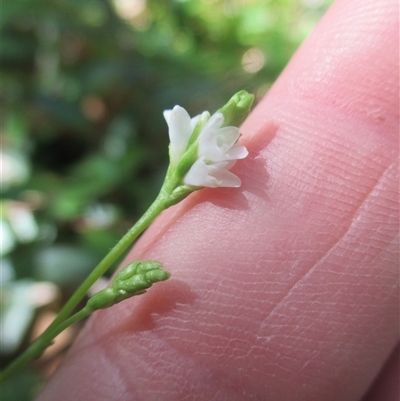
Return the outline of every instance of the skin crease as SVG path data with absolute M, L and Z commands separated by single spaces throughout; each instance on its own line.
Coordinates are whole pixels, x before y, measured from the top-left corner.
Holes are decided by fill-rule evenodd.
M 233 171 L 244 181 L 240 189 L 206 189 L 193 194 L 182 203 L 165 212 L 136 244 L 128 259 L 158 259 L 172 274 L 171 280 L 155 285 L 145 295 L 94 314 L 61 365 L 37 400 L 130 400 L 180 400 L 360 401 L 378 376 L 367 401 L 397 401 L 398 357 L 392 356 L 380 377 L 379 373 L 398 343 L 398 109 L 398 6 L 395 0 L 338 0 L 295 56 L 273 87 L 242 127 L 243 140 L 250 152 L 249 158 L 238 162 Z

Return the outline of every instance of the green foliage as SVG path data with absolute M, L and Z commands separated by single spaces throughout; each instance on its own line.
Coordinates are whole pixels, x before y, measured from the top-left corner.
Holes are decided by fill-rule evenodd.
M 8 401 L 29 401 L 35 399 L 38 394 L 39 390 L 42 386 L 42 380 L 39 375 L 27 369 L 25 369 L 20 372 L 18 376 L 11 377 L 10 380 L 2 384 L 1 391 L 1 400 Z
M 157 193 L 166 171 L 168 156 L 168 134 L 162 111 L 180 103 L 192 116 L 208 109 L 211 113 L 242 87 L 260 99 L 281 71 L 294 51 L 319 19 L 331 0 L 229 0 L 86 0 L 13 0 L 2 3 L 2 92 L 2 203 L 0 225 L 2 236 L 2 277 L 9 287 L 23 278 L 56 282 L 63 292 L 70 291 L 84 272 L 88 271 L 138 218 Z M 75 265 L 68 269 L 68 260 Z

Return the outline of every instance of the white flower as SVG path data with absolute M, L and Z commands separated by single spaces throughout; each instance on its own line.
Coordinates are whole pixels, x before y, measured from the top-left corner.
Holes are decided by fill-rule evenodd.
M 191 119 L 189 115 L 185 109 L 179 106 L 175 106 L 172 110 L 165 110 L 163 114 L 169 128 L 170 146 L 170 153 L 171 163 L 177 164 L 186 150 L 189 139 L 195 127 L 201 116 L 201 114 Z
M 223 127 L 224 117 L 222 113 L 215 113 L 205 124 L 197 138 L 194 146 L 197 146 L 197 159 L 194 161 L 183 179 L 184 185 L 199 187 L 239 187 L 241 183 L 240 179 L 235 175 L 229 171 L 238 159 L 242 159 L 248 155 L 248 150 L 237 142 L 240 136 L 239 128 L 233 126 Z M 169 128 L 170 144 L 170 153 L 171 163 L 176 165 L 188 149 L 188 143 L 195 127 L 200 118 L 207 119 L 210 113 L 206 112 L 191 119 L 186 110 L 179 106 L 175 106 L 173 110 L 164 111 L 164 116 L 167 122 Z

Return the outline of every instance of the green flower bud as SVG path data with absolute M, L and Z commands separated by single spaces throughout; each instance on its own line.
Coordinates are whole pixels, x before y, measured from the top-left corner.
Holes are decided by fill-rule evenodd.
M 123 291 L 129 294 L 134 295 L 137 291 L 141 291 L 150 287 L 153 283 L 149 280 L 147 278 L 144 274 L 138 274 L 138 273 L 125 280 L 121 281 L 112 284 L 112 287 L 118 291 Z
M 141 260 L 137 260 L 128 264 L 128 265 L 119 272 L 118 272 L 113 280 L 113 284 L 117 282 L 123 281 L 128 279 L 136 274 L 138 266 L 141 264 Z
M 233 95 L 231 99 L 220 109 L 216 112 L 222 113 L 224 117 L 224 121 L 223 126 L 239 126 L 245 119 L 249 113 L 254 99 L 254 95 L 250 94 L 246 91 L 242 90 Z
M 166 280 L 170 277 L 170 273 L 164 270 L 158 269 L 156 270 L 152 270 L 147 272 L 145 275 L 148 280 L 153 283 Z
M 153 270 L 161 270 L 163 267 L 161 263 L 157 261 L 149 260 L 145 261 L 139 261 L 139 263 L 137 267 L 137 273 L 146 273 Z
M 113 305 L 133 296 L 142 294 L 155 283 L 161 281 L 165 281 L 170 277 L 170 273 L 162 269 L 162 263 L 155 261 L 134 261 L 128 265 L 116 275 L 109 287 L 93 295 L 87 302 L 87 307 L 94 311 L 94 310 L 107 308 Z

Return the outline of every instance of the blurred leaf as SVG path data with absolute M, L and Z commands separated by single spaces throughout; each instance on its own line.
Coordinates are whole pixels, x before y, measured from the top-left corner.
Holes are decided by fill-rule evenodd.
M 34 43 L 31 38 L 19 38 L 13 37 L 9 35 L 2 35 L 1 44 L 1 51 L 2 63 L 4 67 L 13 63 L 30 62 L 30 61 L 34 55 Z
M 48 96 L 43 94 L 44 95 L 37 96 L 35 104 L 41 112 L 45 114 L 49 118 L 53 120 L 62 126 L 65 127 L 81 130 L 87 128 L 88 124 L 77 104 L 72 103 L 67 101 L 63 99 L 52 96 Z
M 33 319 L 36 307 L 31 301 L 30 296 L 30 289 L 33 284 L 33 280 L 18 280 L 10 283 L 2 287 L 0 328 L 2 335 L 0 339 L 0 352 L 3 354 L 12 354 L 21 344 Z
M 37 254 L 35 260 L 35 276 L 40 280 L 52 282 L 63 288 L 72 288 L 82 281 L 95 266 L 98 260 L 93 253 L 88 250 L 78 246 L 66 245 L 61 244 L 41 249 Z
M 26 368 L 21 371 L 2 384 L 1 389 L 1 400 L 8 401 L 32 401 L 38 394 L 39 390 L 43 384 L 43 378 L 36 373 L 31 370 Z
M 109 229 L 105 230 L 89 230 L 82 232 L 82 240 L 85 245 L 94 252 L 100 257 L 104 257 L 104 249 L 111 249 L 117 242 L 123 233 L 118 233 Z
M 12 19 L 25 10 L 25 8 L 29 6 L 30 5 L 28 4 L 33 2 L 30 0 L 12 0 L 14 1 L 9 1 L 2 3 L 1 13 L 0 26 L 2 27 L 11 21 Z

